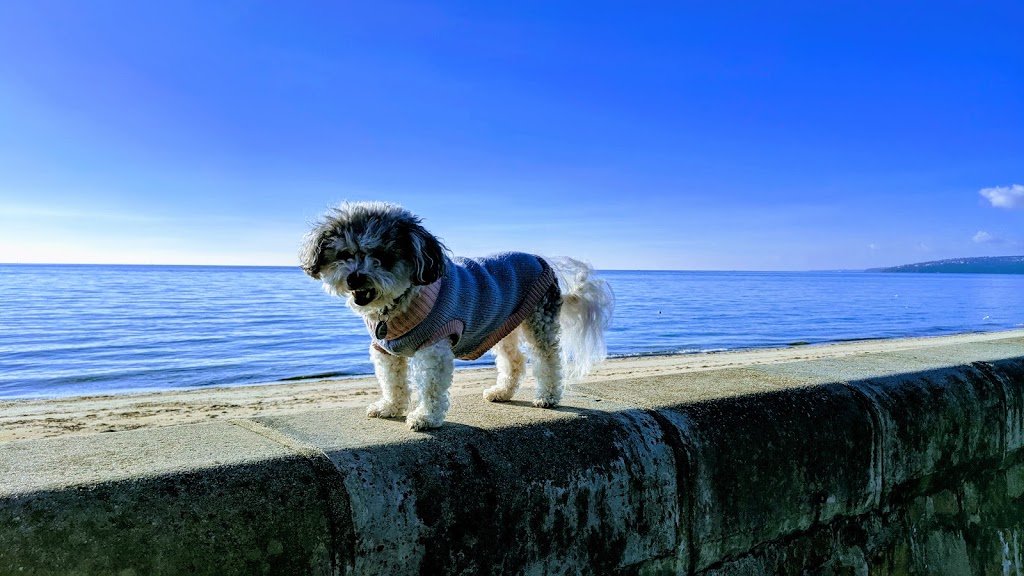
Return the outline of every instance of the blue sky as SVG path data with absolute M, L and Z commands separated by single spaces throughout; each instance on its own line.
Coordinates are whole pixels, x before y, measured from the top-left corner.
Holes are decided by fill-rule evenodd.
M 317 213 L 340 200 L 382 199 L 399 202 L 419 214 L 456 254 L 475 255 L 511 249 L 582 257 L 605 269 L 854 269 L 960 256 L 1024 254 L 1024 5 L 1020 2 L 585 2 L 124 2 L 35 0 L 0 4 L 0 262 L 160 263 L 294 265 L 301 236 Z

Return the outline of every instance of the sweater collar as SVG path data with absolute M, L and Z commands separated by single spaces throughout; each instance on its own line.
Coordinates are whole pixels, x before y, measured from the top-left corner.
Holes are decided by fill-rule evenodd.
M 433 308 L 442 287 L 443 277 L 432 283 L 421 287 L 415 297 L 401 313 L 395 314 L 381 314 L 375 319 L 365 318 L 365 322 L 372 337 L 379 340 L 394 340 L 404 335 L 420 324 L 429 314 Z M 387 330 L 383 338 L 378 338 L 378 330 Z

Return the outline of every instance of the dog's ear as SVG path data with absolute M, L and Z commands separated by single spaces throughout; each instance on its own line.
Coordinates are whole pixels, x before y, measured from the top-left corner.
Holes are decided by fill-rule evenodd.
M 412 258 L 415 268 L 412 279 L 414 285 L 427 285 L 436 281 L 444 274 L 446 266 L 444 253 L 445 249 L 441 242 L 417 223 L 410 225 L 408 231 Z
M 324 263 L 325 255 L 325 251 L 332 239 L 328 232 L 323 232 L 317 236 L 308 238 L 303 249 L 301 256 L 301 267 L 305 273 L 314 278 L 319 278 L 320 270 Z

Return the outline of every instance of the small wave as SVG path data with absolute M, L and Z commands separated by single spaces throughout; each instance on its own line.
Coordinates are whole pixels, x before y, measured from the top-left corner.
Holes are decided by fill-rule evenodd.
M 688 355 L 723 352 L 736 349 L 728 348 L 688 348 L 684 349 L 671 349 L 633 352 L 625 353 L 609 354 L 608 358 L 639 358 L 665 356 Z
M 295 376 L 280 378 L 276 381 L 282 382 L 286 382 L 310 380 L 363 376 L 371 375 L 371 372 L 353 371 L 333 371 L 331 372 L 327 372 L 308 375 Z
M 843 343 L 862 342 L 893 339 L 900 336 L 873 336 L 871 337 L 862 337 L 840 338 L 826 340 L 824 343 Z

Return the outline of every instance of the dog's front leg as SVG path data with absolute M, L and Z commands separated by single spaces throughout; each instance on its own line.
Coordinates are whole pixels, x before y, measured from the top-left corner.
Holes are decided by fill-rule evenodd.
M 454 356 L 447 338 L 416 352 L 412 360 L 413 381 L 417 389 L 419 405 L 408 416 L 406 422 L 411 429 L 420 430 L 439 427 L 443 421 L 450 405 L 449 390 L 453 377 L 454 363 Z
M 408 360 L 404 357 L 385 353 L 371 345 L 370 354 L 376 376 L 382 392 L 382 397 L 367 407 L 367 417 L 386 418 L 402 416 L 408 408 L 410 394 L 408 378 Z

